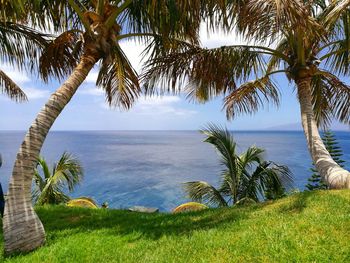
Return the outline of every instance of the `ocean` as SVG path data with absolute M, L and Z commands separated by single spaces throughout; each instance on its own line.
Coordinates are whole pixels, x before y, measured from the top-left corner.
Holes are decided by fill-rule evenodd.
M 49 133 L 42 150 L 42 155 L 51 166 L 65 150 L 73 154 L 82 162 L 85 173 L 84 179 L 71 195 L 72 197 L 87 196 L 94 198 L 98 203 L 108 202 L 111 208 L 125 208 L 136 205 L 156 207 L 163 211 L 169 211 L 184 202 L 188 201 L 182 189 L 182 184 L 187 181 L 202 180 L 218 186 L 218 180 L 221 169 L 218 156 L 211 145 L 203 142 L 204 136 L 197 131 L 54 131 Z M 239 151 L 243 151 L 252 144 L 266 149 L 266 159 L 286 165 L 292 170 L 294 177 L 294 187 L 303 190 L 310 173 L 311 162 L 303 133 L 298 131 L 240 131 L 233 132 Z M 0 131 L 0 152 L 3 158 L 3 165 L 0 169 L 0 181 L 6 192 L 8 184 L 16 154 L 24 136 L 24 132 Z M 335 132 L 336 136 L 344 154 L 343 158 L 346 162 L 346 167 L 350 168 L 350 132 Z

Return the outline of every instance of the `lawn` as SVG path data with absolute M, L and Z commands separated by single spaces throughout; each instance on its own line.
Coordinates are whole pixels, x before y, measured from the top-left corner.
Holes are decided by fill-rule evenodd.
M 143 214 L 117 210 L 67 208 L 63 206 L 39 207 L 37 211 L 45 226 L 47 233 L 47 241 L 46 245 L 32 253 L 5 258 L 0 254 L 0 262 L 99 262 L 208 262 L 349 262 L 350 256 L 350 190 L 320 191 L 300 193 L 277 201 L 244 207 L 216 209 L 184 214 Z

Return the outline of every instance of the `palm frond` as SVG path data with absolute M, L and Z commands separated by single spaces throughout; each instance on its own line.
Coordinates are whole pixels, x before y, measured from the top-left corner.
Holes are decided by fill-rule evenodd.
M 54 165 L 54 172 L 52 176 L 52 179 L 54 183 L 66 184 L 68 187 L 69 191 L 73 191 L 75 186 L 82 180 L 84 173 L 83 169 L 79 161 L 74 157 L 70 154 L 66 152 L 65 151 L 56 165 Z
M 224 106 L 226 109 L 226 114 L 229 119 L 234 117 L 239 114 L 245 113 L 252 114 L 256 112 L 267 103 L 271 103 L 278 107 L 279 105 L 279 96 L 280 94 L 278 89 L 269 77 L 264 77 L 253 81 L 247 82 L 243 84 L 239 87 L 233 90 L 230 94 L 226 96 L 224 102 Z
M 350 109 L 349 105 L 350 97 L 350 87 L 337 78 L 337 77 L 329 72 L 320 70 L 317 75 L 313 78 L 312 87 L 313 99 L 313 103 L 314 111 L 317 122 L 320 126 L 327 127 L 334 118 L 346 124 L 350 124 Z
M 251 146 L 243 153 L 239 156 L 239 163 L 242 169 L 243 170 L 247 170 L 250 168 L 252 164 L 256 163 L 257 164 L 261 163 L 263 159 L 263 155 L 265 151 L 264 149 L 259 148 L 255 146 Z
M 232 196 L 233 202 L 237 202 L 237 189 L 240 182 L 240 176 L 242 173 L 242 167 L 239 162 L 239 159 L 236 153 L 236 143 L 228 130 L 214 124 L 209 124 L 206 128 L 200 131 L 203 134 L 207 136 L 204 141 L 211 144 L 216 149 L 220 156 L 220 163 L 224 168 L 222 173 L 221 186 L 219 191 L 223 193 L 231 193 L 227 196 Z
M 36 168 L 34 171 L 33 181 L 34 183 L 34 189 L 32 189 L 32 199 L 35 204 L 40 196 L 40 192 L 41 193 L 45 186 L 45 181 L 40 175 L 37 170 Z
M 208 203 L 206 204 L 210 205 L 216 205 L 222 207 L 227 206 L 227 202 L 226 201 L 221 195 L 219 191 L 214 187 L 206 182 L 200 181 L 197 181 L 193 182 L 188 182 L 184 184 L 184 189 L 190 199 L 194 200 L 195 201 Z
M 155 59 L 159 57 L 163 57 L 168 54 L 171 54 L 177 52 L 183 52 L 193 47 L 194 45 L 187 41 L 182 39 L 176 38 L 171 38 L 165 37 L 161 35 L 153 33 L 154 34 L 148 34 L 140 35 L 143 39 L 146 46 L 142 53 L 142 57 L 143 59 L 147 57 L 148 60 Z
M 1 93 L 6 94 L 9 98 L 13 99 L 18 102 L 27 101 L 27 97 L 26 95 L 21 89 L 10 77 L 6 75 L 6 73 L 1 70 L 0 71 L 0 89 Z
M 321 75 L 315 75 L 312 80 L 311 86 L 312 90 L 313 106 L 313 108 L 315 119 L 319 127 L 323 127 L 323 128 L 327 127 L 331 124 L 332 120 L 332 115 L 330 110 L 331 106 L 330 104 L 329 97 L 332 96 L 330 92 L 331 91 L 328 86 L 324 79 Z
M 45 34 L 39 32 L 27 26 L 21 24 L 10 22 L 5 22 L 0 20 L 0 57 L 3 62 L 7 62 L 12 65 L 16 65 L 18 68 L 23 69 L 33 70 L 38 63 L 38 59 L 41 52 L 47 43 L 49 36 Z
M 284 68 L 287 68 L 288 66 L 287 62 L 280 57 L 278 56 L 271 56 L 267 63 L 267 66 L 266 73 L 269 73 L 273 71 L 277 70 L 283 65 Z M 283 54 L 288 55 L 288 53 L 291 53 L 290 47 L 287 38 L 283 38 L 283 39 L 279 41 L 275 49 L 277 51 Z
M 245 198 L 249 198 L 258 201 L 262 197 L 266 196 L 267 193 L 271 197 L 277 198 L 284 193 L 286 188 L 291 187 L 292 183 L 293 183 L 292 174 L 288 167 L 281 165 L 275 163 L 270 161 L 261 161 L 256 167 L 252 173 L 245 173 L 242 178 L 242 182 L 239 194 L 240 199 Z
M 237 172 L 236 161 L 236 144 L 233 139 L 233 138 L 228 130 L 214 124 L 208 124 L 206 128 L 199 131 L 206 136 L 204 142 L 210 143 L 217 151 L 220 155 L 221 159 L 221 164 L 228 170 L 230 174 L 234 174 Z
M 331 1 L 331 2 L 320 16 L 319 21 L 323 22 L 322 23 L 322 26 L 327 30 L 329 30 L 333 28 L 339 21 L 339 19 L 349 10 L 347 10 L 350 5 L 350 1 L 348 0 L 334 0 L 336 1 Z
M 265 175 L 263 178 L 264 189 L 264 193 L 265 199 L 276 199 L 285 196 L 285 193 L 286 189 L 291 188 L 293 183 L 293 175 L 289 169 L 288 167 L 281 165 L 276 164 L 272 162 L 269 162 L 269 164 L 267 168 L 265 168 Z
M 293 178 L 293 174 L 290 169 L 286 166 L 284 165 L 280 165 L 274 162 L 269 161 L 269 167 L 267 170 L 268 175 L 271 172 L 277 176 L 277 179 L 274 177 L 270 176 L 273 180 L 277 180 L 278 179 L 279 182 L 283 187 L 288 188 L 292 187 L 294 181 Z
M 251 173 L 247 171 L 244 172 L 241 179 L 241 182 L 238 193 L 238 199 L 248 198 L 252 199 L 257 202 L 259 201 L 259 197 L 263 196 L 264 190 L 264 182 L 263 173 L 265 172 L 265 168 L 267 168 L 268 164 L 267 162 L 262 162 L 257 165 L 255 170 Z
M 247 46 L 224 46 L 219 48 L 207 49 L 192 45 L 192 47 L 184 51 L 175 52 L 160 58 L 153 59 L 147 63 L 142 77 L 146 92 L 151 93 L 156 91 L 156 87 L 160 86 L 161 91 L 171 92 L 176 92 L 181 91 L 181 87 L 186 83 L 189 83 L 186 89 L 190 96 L 195 97 L 200 101 L 204 101 L 218 95 L 235 89 L 236 85 L 235 81 L 246 81 L 251 75 L 258 76 L 263 71 L 265 71 L 265 65 L 264 54 L 269 52 L 257 49 L 258 48 Z
M 39 205 L 48 204 L 56 204 L 66 202 L 70 200 L 69 196 L 64 193 L 66 186 L 70 192 L 73 191 L 75 186 L 82 180 L 83 176 L 83 170 L 81 165 L 79 161 L 70 154 L 66 152 L 64 152 L 61 157 L 57 164 L 54 165 L 51 172 L 46 162 L 43 158 L 38 158 L 38 166 L 35 170 L 33 181 L 35 187 L 32 193 L 33 199 L 34 202 Z M 40 167 L 43 174 L 44 175 L 40 175 L 38 167 Z
M 191 42 L 196 43 L 198 38 L 198 31 L 201 20 L 202 1 L 197 0 L 193 1 L 162 1 L 144 0 L 142 1 L 132 1 L 125 10 L 118 20 L 119 23 L 131 33 L 137 32 L 139 33 L 146 32 L 150 33 L 151 32 L 167 37 L 179 37 L 190 40 Z
M 37 161 L 37 166 L 35 170 L 38 175 L 39 175 L 37 167 L 39 166 L 43 172 L 44 179 L 46 180 L 50 178 L 51 174 L 48 166 L 46 162 L 43 158 L 39 156 L 38 160 Z
M 343 39 L 338 41 L 337 41 L 327 50 L 327 54 L 325 55 L 324 56 L 325 60 L 325 64 L 329 69 L 330 71 L 335 73 L 338 74 L 345 75 L 349 74 L 350 70 L 350 28 L 349 26 L 349 31 L 346 35 L 348 36 Z
M 79 37 L 79 33 L 78 34 L 75 30 L 71 31 L 66 31 L 57 37 L 48 44 L 45 48 L 40 58 L 39 72 L 42 77 L 44 81 L 48 81 L 49 77 L 53 76 L 61 79 L 69 75 L 77 64 L 77 62 L 82 50 L 82 41 Z
M 264 42 L 268 41 L 272 42 L 281 37 L 281 33 L 289 29 L 304 28 L 302 29 L 315 35 L 314 28 L 321 29 L 319 26 L 310 14 L 310 10 L 303 1 L 293 0 L 248 0 L 242 5 L 239 16 L 237 19 L 237 23 L 239 30 L 249 37 Z
M 106 100 L 110 106 L 119 106 L 124 108 L 129 109 L 141 93 L 141 89 L 139 83 L 138 76 L 136 72 L 133 68 L 120 46 L 116 46 L 113 52 L 110 57 L 105 58 L 102 63 L 96 84 L 103 89 L 106 93 Z
M 52 204 L 56 204 L 65 203 L 70 200 L 69 196 L 68 196 L 61 191 L 56 185 L 56 187 L 54 186 L 49 182 L 48 182 L 40 193 L 38 199 L 37 197 L 36 203 L 37 205 Z
M 24 14 L 21 14 L 21 20 L 31 25 L 36 28 L 40 28 L 43 32 L 48 31 L 54 32 L 59 34 L 65 31 L 73 29 L 82 29 L 82 25 L 81 20 L 67 0 L 57 0 L 53 1 L 42 0 L 38 1 L 26 1 L 24 6 L 25 10 Z M 91 0 L 73 0 L 81 6 L 91 7 Z
M 7 20 L 14 19 L 25 12 L 24 1 L 18 0 L 3 0 L 1 1 L 0 10 L 0 20 Z
M 238 189 L 241 182 L 241 178 L 236 175 L 238 175 L 237 173 L 233 174 L 231 173 L 227 170 L 223 170 L 221 174 L 220 182 L 220 186 L 218 190 L 226 199 L 225 199 L 228 205 L 230 204 L 234 204 L 238 199 Z

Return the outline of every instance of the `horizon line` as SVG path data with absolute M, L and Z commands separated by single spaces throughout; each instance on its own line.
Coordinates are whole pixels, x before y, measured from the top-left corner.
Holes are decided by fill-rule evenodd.
M 144 130 L 140 129 L 123 129 L 125 130 L 119 129 L 121 130 L 115 129 L 116 130 L 110 129 L 100 130 L 96 129 L 76 130 L 68 130 L 54 129 L 56 130 L 51 130 L 48 132 L 114 132 L 112 131 L 119 132 L 132 132 L 136 131 L 145 132 L 175 132 L 194 131 L 198 131 L 202 129 L 167 129 L 161 129 L 157 130 L 157 129 L 153 130 L 149 129 Z M 266 128 L 268 129 L 236 129 L 238 130 L 229 129 L 229 131 L 238 132 L 303 132 L 303 130 L 301 129 L 280 129 L 282 130 L 276 129 L 270 129 Z M 0 132 L 27 132 L 27 130 L 14 130 L 0 129 Z M 349 132 L 350 130 L 340 129 L 329 129 L 336 132 Z

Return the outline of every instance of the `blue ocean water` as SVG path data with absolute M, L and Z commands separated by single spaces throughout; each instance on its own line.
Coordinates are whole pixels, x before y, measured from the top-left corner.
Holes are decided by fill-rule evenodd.
M 79 158 L 85 170 L 85 177 L 83 181 L 71 195 L 75 197 L 82 196 L 91 196 L 100 204 L 106 201 L 114 208 L 123 208 L 135 205 L 139 205 L 157 207 L 164 211 L 168 211 L 187 200 L 182 189 L 182 183 L 195 180 L 204 180 L 216 185 L 221 168 L 216 152 L 209 144 L 202 142 L 204 137 L 197 131 L 72 131 L 62 132 L 54 131 L 49 134 L 43 147 L 42 154 L 51 166 L 65 150 L 72 153 Z M 308 153 L 304 136 L 302 132 L 296 131 L 287 132 L 261 131 L 233 132 L 241 152 L 251 145 L 266 148 L 266 159 L 287 165 L 292 171 L 294 175 L 294 184 L 296 188 L 303 189 L 310 174 L 311 161 Z M 3 157 L 3 166 L 0 170 L 0 180 L 6 192 L 17 150 L 23 140 L 24 132 L 18 132 L 0 131 L 0 151 Z M 344 153 L 344 158 L 350 166 L 350 132 L 335 132 Z

